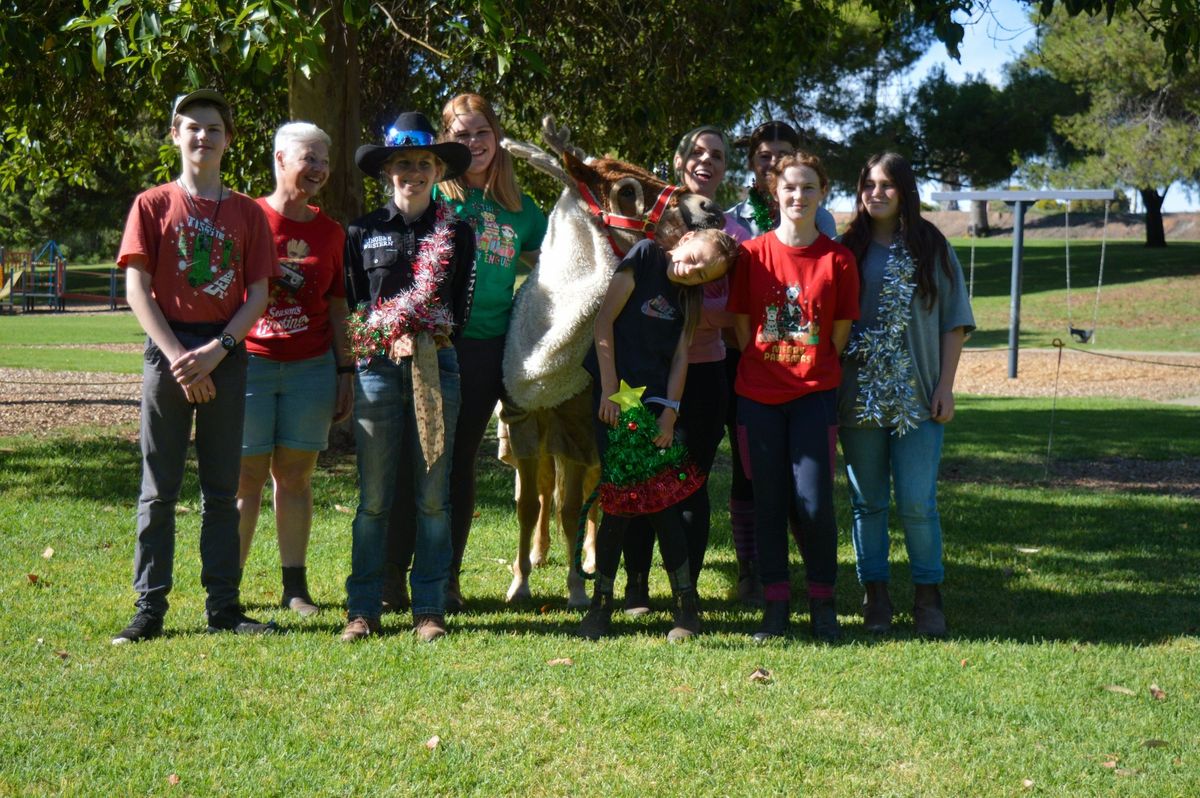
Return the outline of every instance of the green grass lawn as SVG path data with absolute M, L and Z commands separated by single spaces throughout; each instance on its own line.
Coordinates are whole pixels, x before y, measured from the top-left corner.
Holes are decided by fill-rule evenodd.
M 708 632 L 685 646 L 666 644 L 667 612 L 616 621 L 616 637 L 592 645 L 570 637 L 579 615 L 566 609 L 562 551 L 533 577 L 534 604 L 510 609 L 501 601 L 516 543 L 511 471 L 489 458 L 480 458 L 479 511 L 463 571 L 469 611 L 451 619 L 452 635 L 432 646 L 415 644 L 401 617 L 387 616 L 384 635 L 352 647 L 337 642 L 350 548 L 350 522 L 356 494 L 352 457 L 326 455 L 315 481 L 317 507 L 310 559 L 311 583 L 323 613 L 303 622 L 278 611 L 278 557 L 266 507 L 243 585 L 243 597 L 256 614 L 281 621 L 288 633 L 267 640 L 203 635 L 198 555 L 198 497 L 194 476 L 185 485 L 167 637 L 140 646 L 113 648 L 108 640 L 131 616 L 130 561 L 140 458 L 129 430 L 78 431 L 47 440 L 0 440 L 0 692 L 0 794 L 532 795 L 1185 796 L 1200 794 L 1200 500 L 1178 496 L 1059 487 L 1055 469 L 1113 456 L 1165 461 L 1200 457 L 1200 410 L 1135 402 L 1060 400 L 1050 483 L 1041 482 L 1050 409 L 1046 401 L 963 397 L 947 439 L 940 507 L 946 532 L 948 641 L 926 642 L 912 638 L 904 547 L 892 554 L 900 630 L 889 639 L 873 641 L 860 628 L 843 478 L 837 484 L 841 538 L 838 604 L 847 642 L 832 648 L 811 643 L 801 614 L 794 639 L 761 647 L 748 640 L 758 616 L 724 600 L 736 577 L 726 512 L 726 452 L 716 468 L 713 542 L 702 585 Z M 654 573 L 651 591 L 664 607 L 668 591 L 664 574 Z M 748 678 L 760 666 L 772 673 L 766 684 Z
M 1172 242 L 1166 249 L 1147 249 L 1137 241 L 1109 241 L 1107 249 L 1094 348 L 1149 351 L 1200 351 L 1200 242 Z M 1025 347 L 1049 347 L 1056 336 L 1068 341 L 1064 245 L 1060 239 L 1028 239 L 1024 248 L 1020 346 Z M 969 345 L 1007 347 L 1010 306 L 1011 239 L 986 239 L 975 241 L 975 278 L 973 307 L 978 327 Z M 1100 241 L 1073 241 L 1071 245 L 1072 317 L 1075 327 L 1091 328 L 1101 247 Z M 957 239 L 952 242 L 965 272 L 969 273 L 972 239 Z
M 142 354 L 139 349 L 146 336 L 130 311 L 82 314 L 64 313 L 54 314 L 41 312 L 0 317 L 0 367 L 77 371 L 103 371 L 121 373 L 141 373 Z M 139 351 L 120 352 L 98 347 L 97 344 L 123 344 L 136 345 Z

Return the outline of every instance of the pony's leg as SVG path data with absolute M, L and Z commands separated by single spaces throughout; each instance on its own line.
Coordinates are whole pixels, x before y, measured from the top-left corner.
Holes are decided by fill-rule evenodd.
M 512 565 L 513 579 L 506 594 L 506 601 L 510 602 L 532 598 L 528 580 L 532 567 L 530 560 L 530 543 L 540 508 L 537 493 L 533 488 L 538 484 L 538 458 L 523 458 L 517 460 L 516 486 L 517 490 L 517 514 L 519 526 L 519 537 L 518 554 Z
M 593 503 L 589 510 L 586 535 L 584 542 L 584 554 L 583 563 L 584 569 L 590 572 L 594 571 L 596 559 L 596 538 L 600 520 L 600 506 L 598 501 Z M 583 479 L 582 495 L 589 496 L 597 488 L 601 477 L 601 466 L 597 464 L 586 469 Z
M 548 563 L 550 544 L 550 528 L 553 513 L 556 475 L 555 462 L 553 456 L 543 453 L 538 457 L 536 491 L 539 504 L 539 510 L 536 523 L 536 533 L 533 540 L 530 558 L 533 567 L 540 567 Z
M 587 480 L 592 468 L 562 459 L 555 464 L 559 474 L 557 496 L 559 512 L 559 520 L 567 553 L 568 573 L 568 607 L 584 607 L 590 604 L 583 579 L 575 570 L 575 547 L 585 488 L 589 491 L 595 486 Z M 595 532 L 589 520 L 588 530 L 584 543 L 584 569 L 590 572 L 595 570 Z

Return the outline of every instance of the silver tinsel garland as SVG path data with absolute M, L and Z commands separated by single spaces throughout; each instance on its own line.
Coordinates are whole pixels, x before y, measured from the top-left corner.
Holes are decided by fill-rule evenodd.
M 846 356 L 859 360 L 857 419 L 882 427 L 892 427 L 894 435 L 901 436 L 918 425 L 920 408 L 915 393 L 912 361 L 905 336 L 910 317 L 910 308 L 915 287 L 913 280 L 916 267 L 902 240 L 898 236 L 891 245 L 884 273 L 876 325 L 862 330 L 853 337 L 846 350 Z

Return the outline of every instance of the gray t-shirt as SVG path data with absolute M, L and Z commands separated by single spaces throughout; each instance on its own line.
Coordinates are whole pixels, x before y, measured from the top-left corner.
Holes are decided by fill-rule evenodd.
M 952 280 L 946 276 L 939 263 L 935 264 L 938 295 L 933 307 L 929 309 L 919 291 L 914 291 L 905 337 L 912 357 L 915 381 L 915 395 L 920 407 L 919 421 L 930 418 L 930 400 L 940 378 L 942 334 L 962 326 L 967 335 L 975 329 L 973 314 L 968 300 L 962 269 L 952 248 L 947 245 L 953 274 Z M 889 253 L 888 247 L 872 242 L 859 267 L 863 282 L 860 298 L 861 316 L 852 326 L 852 340 L 862 329 L 869 329 L 876 324 L 883 281 Z M 857 417 L 858 393 L 858 360 L 848 357 L 843 364 L 843 378 L 839 395 L 839 422 L 842 426 L 853 427 L 876 426 L 870 422 L 859 421 Z

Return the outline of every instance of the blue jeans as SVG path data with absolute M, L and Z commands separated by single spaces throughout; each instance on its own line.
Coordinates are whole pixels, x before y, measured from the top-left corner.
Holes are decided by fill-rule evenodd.
M 936 499 L 936 484 L 944 433 L 943 424 L 927 420 L 901 437 L 895 437 L 890 429 L 841 427 L 840 436 L 849 481 L 853 520 L 852 538 L 856 556 L 856 570 L 860 582 L 889 581 L 888 513 L 892 486 L 910 560 L 912 579 L 915 584 L 939 584 L 943 581 L 942 538 Z
M 352 570 L 346 582 L 348 617 L 379 618 L 382 610 L 381 599 L 388 521 L 396 490 L 397 465 L 399 458 L 410 458 L 413 466 L 413 495 L 417 512 L 414 560 L 410 578 L 413 614 L 444 614 L 444 595 L 452 554 L 450 527 L 449 477 L 460 398 L 460 379 L 455 349 L 444 348 L 438 354 L 445 434 L 443 454 L 427 471 L 417 434 L 413 395 L 411 358 L 405 358 L 398 364 L 377 356 L 357 373 L 354 417 L 360 490 L 360 499 L 353 525 Z
M 242 345 L 226 356 L 210 375 L 217 392 L 213 401 L 191 404 L 172 375 L 169 361 L 149 338 L 144 353 L 140 432 L 142 459 L 142 480 L 137 512 L 137 535 L 134 557 L 134 588 L 138 594 L 137 608 L 161 616 L 169 609 L 167 596 L 173 585 L 176 507 L 185 474 L 187 453 L 194 420 L 196 453 L 202 501 L 200 539 L 201 581 L 207 592 L 206 611 L 213 612 L 238 603 L 240 579 L 237 492 L 240 469 L 247 355 Z M 180 343 L 190 349 L 208 342 L 224 327 L 215 323 L 210 331 L 198 332 L 174 331 Z

